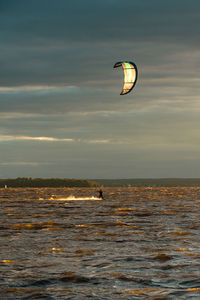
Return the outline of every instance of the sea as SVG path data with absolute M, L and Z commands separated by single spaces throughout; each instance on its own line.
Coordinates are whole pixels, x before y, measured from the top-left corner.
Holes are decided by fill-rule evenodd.
M 200 299 L 200 187 L 124 187 L 122 188 L 103 188 L 104 199 L 98 199 L 98 188 L 14 188 L 0 189 L 0 299 L 71 299 L 75 300 L 90 299 L 114 300 L 121 299 Z

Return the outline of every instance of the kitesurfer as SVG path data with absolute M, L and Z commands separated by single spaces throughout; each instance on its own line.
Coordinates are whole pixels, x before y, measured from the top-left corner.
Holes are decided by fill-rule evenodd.
M 101 188 L 99 191 L 99 198 L 103 199 L 103 192 Z

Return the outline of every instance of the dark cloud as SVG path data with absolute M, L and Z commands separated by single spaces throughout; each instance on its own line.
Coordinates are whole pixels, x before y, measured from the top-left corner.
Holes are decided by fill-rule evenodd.
M 27 1 L 23 0 L 15 1 L 1 1 L 2 8 L 0 12 L 1 55 L 0 60 L 1 68 L 0 72 L 1 84 L 7 86 L 36 84 L 41 83 L 45 84 L 76 85 L 84 84 L 90 86 L 95 79 L 97 85 L 102 81 L 106 82 L 105 78 L 115 61 L 129 57 L 133 57 L 138 63 L 140 67 L 150 65 L 165 64 L 165 72 L 159 72 L 160 77 L 169 69 L 169 60 L 172 68 L 174 53 L 181 52 L 185 49 L 194 49 L 199 42 L 199 26 L 200 16 L 199 12 L 200 4 L 197 0 L 189 1 L 181 0 L 162 2 L 160 0 L 144 1 L 139 0 L 111 1 L 106 0 L 98 1 L 87 0 L 78 2 L 46 0 L 41 1 L 37 0 Z
M 147 1 L 131 0 L 117 1 L 110 1 L 106 0 L 98 1 L 87 0 L 78 2 L 73 2 L 62 0 L 56 2 L 53 0 L 45 0 L 41 1 L 37 0 L 25 1 L 20 0 L 18 1 L 8 1 L 4 2 L 1 21 L 3 32 L 8 34 L 7 39 L 18 41 L 14 34 L 22 34 L 18 37 L 21 41 L 25 38 L 31 42 L 32 38 L 35 43 L 39 38 L 67 41 L 86 42 L 96 41 L 98 42 L 112 39 L 118 41 L 127 41 L 131 39 L 146 39 L 150 40 L 155 37 L 166 38 L 168 35 L 170 38 L 179 36 L 180 40 L 193 37 L 198 34 L 198 23 L 200 17 L 198 11 L 200 7 L 199 1 L 195 0 L 189 1 L 182 0 L 162 2 L 158 0 Z

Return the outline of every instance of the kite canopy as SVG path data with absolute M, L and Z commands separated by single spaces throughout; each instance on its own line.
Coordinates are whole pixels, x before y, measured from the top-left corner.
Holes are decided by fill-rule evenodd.
M 136 65 L 132 62 L 125 61 L 123 62 L 119 62 L 115 63 L 114 68 L 116 68 L 122 66 L 124 71 L 124 83 L 123 88 L 120 95 L 124 95 L 130 92 L 134 87 L 136 83 L 138 75 L 138 71 Z

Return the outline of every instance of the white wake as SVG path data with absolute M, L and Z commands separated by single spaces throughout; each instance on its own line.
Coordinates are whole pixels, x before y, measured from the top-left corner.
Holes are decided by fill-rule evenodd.
M 52 197 L 51 195 L 51 197 L 47 199 L 43 198 L 39 198 L 39 200 L 49 200 L 64 201 L 89 201 L 87 200 L 93 201 L 102 200 L 102 198 L 92 196 L 90 197 L 78 197 L 71 195 L 67 197 L 59 197 L 59 196 L 57 197 L 53 195 Z

